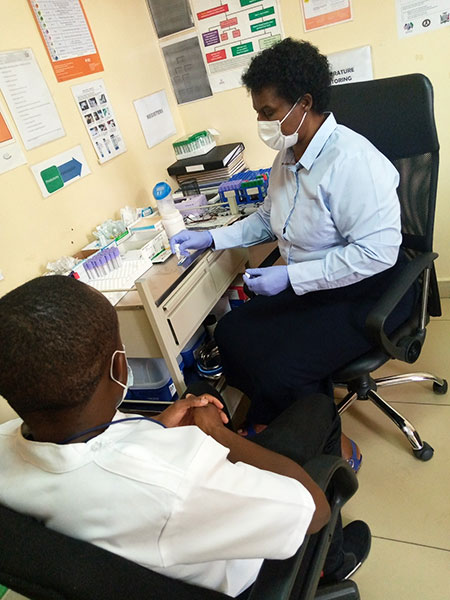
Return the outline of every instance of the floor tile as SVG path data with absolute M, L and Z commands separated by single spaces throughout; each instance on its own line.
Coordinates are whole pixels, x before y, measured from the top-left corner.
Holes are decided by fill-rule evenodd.
M 442 316 L 440 317 L 432 318 L 435 319 L 439 319 L 450 320 L 450 298 L 441 298 L 441 304 Z
M 446 549 L 450 549 L 450 519 L 449 512 L 450 482 L 448 466 L 449 462 L 449 433 L 450 407 L 444 406 L 412 404 L 405 406 L 399 403 L 393 406 L 399 410 L 405 409 L 406 417 L 415 423 L 423 438 L 435 448 L 435 454 L 429 462 L 423 462 L 415 458 L 406 439 L 393 423 L 369 402 L 362 402 L 345 412 L 342 419 L 344 432 L 358 443 L 363 455 L 363 464 L 358 476 L 360 487 L 356 494 L 344 508 L 343 515 L 346 520 L 361 519 L 366 520 L 376 536 Z
M 372 543 L 372 549 L 367 561 L 352 578 L 358 585 L 361 599 L 368 600 L 448 600 L 450 587 L 450 554 L 445 551 L 388 540 L 373 538 Z
M 395 360 L 390 361 L 384 365 L 373 374 L 374 378 L 417 372 L 430 373 L 450 382 L 450 321 L 435 320 L 429 324 L 427 330 L 427 337 L 421 355 L 415 363 L 411 364 Z M 389 402 L 407 402 L 443 405 L 450 405 L 450 391 L 445 395 L 434 394 L 431 382 L 415 382 L 390 387 L 380 388 L 378 393 Z M 338 399 L 344 396 L 344 392 L 340 390 L 335 394 Z

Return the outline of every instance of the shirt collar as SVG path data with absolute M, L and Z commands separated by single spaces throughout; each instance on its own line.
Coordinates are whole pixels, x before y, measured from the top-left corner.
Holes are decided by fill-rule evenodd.
M 338 125 L 332 112 L 325 112 L 326 118 L 311 140 L 303 155 L 295 165 L 296 170 L 303 166 L 306 170 L 310 170 L 314 162 L 322 150 L 331 135 Z M 294 165 L 294 157 L 292 148 L 288 148 L 285 155 L 285 161 L 282 163 L 292 166 Z
M 37 467 L 49 472 L 60 473 L 77 469 L 93 461 L 93 453 L 102 447 L 111 444 L 130 434 L 130 428 L 140 421 L 133 421 L 120 423 L 108 428 L 100 434 L 85 442 L 62 445 L 49 442 L 38 442 L 27 440 L 22 433 L 22 420 L 16 420 L 18 426 L 16 430 L 10 433 L 15 435 L 16 448 L 23 460 L 32 464 Z M 112 421 L 137 416 L 130 414 L 126 414 L 116 411 Z M 153 423 L 146 421 L 151 425 Z M 156 428 L 160 426 L 155 424 Z

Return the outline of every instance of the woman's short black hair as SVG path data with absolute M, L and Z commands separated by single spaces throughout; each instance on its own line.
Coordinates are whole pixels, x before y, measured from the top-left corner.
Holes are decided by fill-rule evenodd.
M 117 316 L 113 307 L 104 296 L 87 285 L 69 277 L 56 275 L 36 278 L 22 285 L 0 298 L 0 393 L 21 417 L 31 412 L 62 410 L 81 406 L 90 400 L 117 346 L 119 337 Z
M 322 55 L 316 47 L 305 41 L 296 41 L 291 38 L 287 38 L 263 51 L 254 57 L 247 70 L 242 77 L 242 81 L 249 91 L 257 93 L 261 92 L 263 88 L 274 87 L 278 95 L 292 104 L 308 92 L 313 98 L 312 110 L 321 114 L 327 107 L 329 100 L 329 90 L 331 83 L 331 73 L 329 64 L 326 56 Z

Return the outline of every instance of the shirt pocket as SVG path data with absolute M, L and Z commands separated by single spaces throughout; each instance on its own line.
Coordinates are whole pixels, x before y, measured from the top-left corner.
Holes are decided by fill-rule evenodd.
M 295 246 L 304 251 L 315 251 L 334 246 L 336 242 L 340 237 L 335 226 L 330 212 L 321 199 L 317 197 L 304 197 L 298 198 L 292 214 L 285 227 L 285 239 Z

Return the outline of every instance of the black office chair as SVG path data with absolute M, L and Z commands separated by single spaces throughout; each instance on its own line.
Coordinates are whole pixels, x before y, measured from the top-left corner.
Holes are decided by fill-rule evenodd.
M 229 596 L 164 576 L 89 543 L 77 540 L 49 529 L 35 519 L 0 505 L 0 528 L 2 549 L 0 553 L 0 583 L 34 600 L 122 600 L 126 598 L 133 600 L 226 600 Z M 329 495 L 332 514 L 330 521 L 319 533 L 307 537 L 301 547 L 293 557 L 284 561 L 266 560 L 247 600 L 359 600 L 358 588 L 354 582 L 348 581 L 318 587 L 320 576 L 339 512 L 344 504 L 356 492 L 357 484 L 355 476 L 345 461 L 332 456 L 321 456 L 309 462 L 305 467 L 314 479 Z
M 386 402 L 377 392 L 378 388 L 417 381 L 432 381 L 435 394 L 447 393 L 447 381 L 429 373 L 413 373 L 373 379 L 370 374 L 392 358 L 410 363 L 416 362 L 422 349 L 430 316 L 441 316 L 441 309 L 434 262 L 438 256 L 432 249 L 439 160 L 439 146 L 434 117 L 432 85 L 428 78 L 420 74 L 406 75 L 332 87 L 330 107 L 339 123 L 345 125 L 367 137 L 396 167 L 400 174 L 398 193 L 401 205 L 403 248 L 410 259 L 401 276 L 386 292 L 368 316 L 366 323 L 367 334 L 373 342 L 373 349 L 333 373 L 333 382 L 347 387 L 348 393 L 338 406 L 340 414 L 358 400 L 370 400 L 388 416 L 406 436 L 416 457 L 426 462 L 433 456 L 434 449 L 422 440 L 412 424 Z M 418 281 L 421 292 L 409 320 L 388 337 L 384 330 L 384 324 L 395 307 L 404 295 Z
M 423 345 L 430 316 L 441 316 L 441 307 L 434 263 L 439 254 L 432 252 L 435 208 L 439 160 L 439 146 L 434 117 L 432 86 L 428 78 L 420 74 L 412 74 L 332 87 L 329 108 L 334 114 L 338 123 L 345 125 L 369 139 L 395 166 L 401 175 L 398 193 L 401 205 L 403 242 L 402 246 L 410 260 L 400 277 L 385 293 L 367 317 L 365 331 L 374 344 L 370 351 L 347 364 L 331 375 L 335 386 L 347 388 L 348 392 L 338 405 L 340 415 L 357 400 L 370 400 L 388 416 L 406 436 L 416 457 L 424 461 L 431 459 L 434 450 L 427 442 L 423 442 L 412 424 L 385 401 L 377 392 L 378 388 L 411 382 L 430 381 L 436 394 L 446 394 L 448 386 L 446 380 L 429 373 L 412 373 L 375 379 L 370 375 L 389 360 L 394 359 L 409 363 L 415 362 L 419 356 Z M 387 337 L 383 325 L 395 307 L 412 285 L 421 289 L 409 320 Z M 264 267 L 273 264 L 281 255 L 276 247 L 260 266 Z M 252 295 L 247 288 L 245 293 Z

